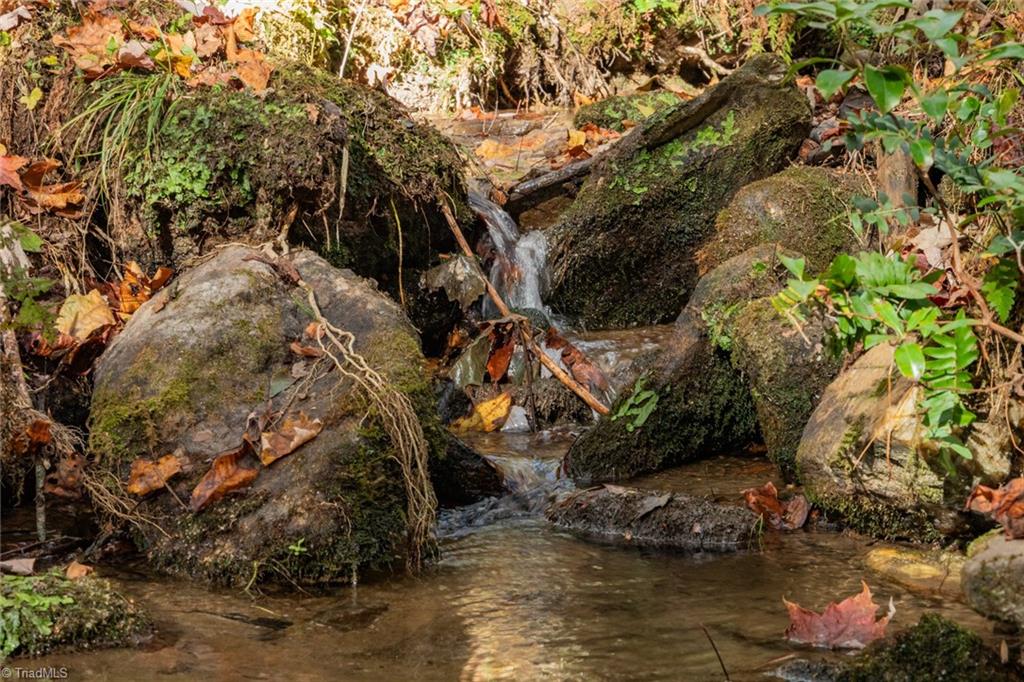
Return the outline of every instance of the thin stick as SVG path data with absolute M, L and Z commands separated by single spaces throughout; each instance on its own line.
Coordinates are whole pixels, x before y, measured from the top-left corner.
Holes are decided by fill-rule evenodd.
M 531 335 L 527 333 L 522 335 L 523 342 L 526 347 L 557 379 L 571 390 L 589 406 L 600 414 L 607 415 L 611 411 L 585 388 L 571 377 L 537 346 Z M 447 202 L 442 196 L 439 201 L 443 213 L 462 250 L 485 283 L 486 291 L 501 314 L 506 317 L 520 317 L 513 314 L 489 280 L 479 269 L 479 265 L 473 252 L 452 213 Z
M 343 215 L 345 207 L 347 190 L 349 166 L 349 150 L 347 139 L 342 148 L 342 158 L 340 175 L 338 216 L 335 228 L 335 241 L 340 247 L 340 226 L 343 219 Z
M 715 643 L 706 627 L 701 622 L 699 625 L 712 647 L 722 670 L 726 682 L 731 682 L 730 676 L 725 665 L 722 657 Z
M 343 78 L 352 43 L 364 10 L 366 5 L 366 0 L 363 0 L 358 7 L 352 24 L 347 35 L 344 53 L 339 68 L 338 77 Z

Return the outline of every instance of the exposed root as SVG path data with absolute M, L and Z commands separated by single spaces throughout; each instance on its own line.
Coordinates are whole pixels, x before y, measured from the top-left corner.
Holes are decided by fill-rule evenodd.
M 395 451 L 394 457 L 402 469 L 407 501 L 406 519 L 408 552 L 407 567 L 411 570 L 418 570 L 422 565 L 426 553 L 433 544 L 433 531 L 435 523 L 437 502 L 429 476 L 428 464 L 429 450 L 419 419 L 408 397 L 398 391 L 359 354 L 354 349 L 355 335 L 339 328 L 326 319 L 319 308 L 314 291 L 305 281 L 298 279 L 298 286 L 306 292 L 308 302 L 323 333 L 318 339 L 320 347 L 342 376 L 353 380 L 369 397 L 372 409 L 380 419 Z
M 138 511 L 139 501 L 133 500 L 126 491 L 124 485 L 116 475 L 110 472 L 103 472 L 91 467 L 84 467 L 82 478 L 82 486 L 89 495 L 95 509 L 107 520 L 116 526 L 123 522 L 139 527 L 146 525 L 151 526 L 167 538 L 171 538 L 170 534 L 152 518 Z

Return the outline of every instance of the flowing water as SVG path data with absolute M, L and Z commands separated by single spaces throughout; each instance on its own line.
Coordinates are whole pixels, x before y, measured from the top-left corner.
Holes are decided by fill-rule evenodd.
M 489 277 L 492 285 L 501 293 L 505 301 L 511 308 L 547 310 L 542 300 L 547 283 L 547 241 L 543 230 L 537 230 L 521 235 L 513 218 L 498 205 L 477 192 L 469 192 L 469 205 L 486 225 L 496 253 Z M 488 299 L 485 303 L 485 313 L 493 315 L 492 303 Z
M 908 627 L 926 610 L 937 610 L 985 633 L 985 622 L 949 595 L 916 594 L 869 571 L 862 560 L 872 541 L 834 533 L 806 532 L 767 536 L 762 550 L 726 555 L 684 555 L 589 543 L 549 527 L 539 513 L 545 501 L 569 484 L 559 478 L 558 463 L 570 440 L 559 434 L 486 434 L 472 442 L 510 474 L 516 492 L 491 507 L 508 512 L 480 516 L 480 507 L 462 516 L 484 521 L 444 535 L 442 561 L 420 578 L 397 577 L 315 596 L 288 595 L 251 598 L 240 591 L 208 590 L 201 585 L 127 573 L 113 575 L 121 589 L 144 604 L 155 617 L 160 635 L 146 648 L 45 657 L 37 664 L 68 667 L 75 679 L 122 680 L 518 680 L 723 680 L 717 657 L 701 627 L 707 628 L 734 680 L 763 680 L 786 657 L 826 655 L 787 645 L 781 636 L 788 622 L 782 596 L 814 608 L 860 590 L 861 577 L 868 580 L 880 604 L 893 598 L 898 612 L 891 628 Z M 749 458 L 719 457 L 646 478 L 639 485 L 667 488 L 738 503 L 737 490 L 776 476 L 769 463 Z

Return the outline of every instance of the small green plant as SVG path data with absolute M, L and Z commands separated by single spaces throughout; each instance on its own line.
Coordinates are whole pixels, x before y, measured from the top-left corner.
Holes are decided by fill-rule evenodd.
M 37 590 L 47 576 L 16 576 L 4 575 L 0 580 L 0 658 L 5 658 L 13 653 L 22 644 L 21 635 L 27 626 L 33 628 L 41 635 L 46 636 L 51 635 L 53 624 L 53 611 L 55 607 L 73 603 L 73 598 L 65 595 L 43 595 Z
M 701 310 L 700 315 L 706 326 L 708 335 L 712 345 L 724 351 L 730 351 L 732 347 L 732 339 L 729 332 L 732 320 L 745 301 L 724 305 L 713 305 Z
M 305 538 L 300 538 L 295 542 L 288 546 L 288 551 L 292 556 L 297 557 L 307 553 L 308 549 L 305 545 Z
M 802 259 L 781 259 L 794 277 L 772 303 L 799 326 L 808 310 L 818 310 L 835 321 L 836 346 L 849 349 L 861 343 L 866 349 L 886 341 L 897 346 L 893 361 L 902 374 L 924 386 L 920 407 L 929 437 L 939 446 L 941 461 L 952 472 L 951 452 L 971 459 L 961 434 L 976 418 L 963 399 L 974 389 L 976 361 L 984 351 L 981 343 L 995 336 L 1024 345 L 1024 335 L 1005 326 L 1014 304 L 1023 267 L 1024 234 L 1014 228 L 1024 222 L 1024 179 L 1019 164 L 1002 164 L 999 149 L 1011 148 L 1018 129 L 1010 120 L 1021 93 L 1013 86 L 994 93 L 987 85 L 1004 62 L 1024 59 L 1024 46 L 997 34 L 957 33 L 964 11 L 932 9 L 920 14 L 912 10 L 915 5 L 907 0 L 822 0 L 760 7 L 760 14 L 792 14 L 807 26 L 836 36 L 844 58 L 817 58 L 793 66 L 829 65 L 816 74 L 816 88 L 826 100 L 851 86 L 863 87 L 875 105 L 847 115 L 846 148 L 857 151 L 873 144 L 889 154 L 901 151 L 911 157 L 921 184 L 932 200 L 918 207 L 916 197 L 859 199 L 849 217 L 858 234 L 874 229 L 884 237 L 892 226 L 929 225 L 949 236 L 948 261 L 919 268 L 915 256 L 898 252 L 839 255 L 821 277 L 808 277 Z M 884 45 L 886 53 L 905 63 L 927 55 L 945 60 L 949 73 L 941 86 L 918 79 L 900 63 L 880 64 L 860 57 L 864 44 Z M 965 198 L 969 213 L 957 216 L 931 179 L 935 173 L 943 175 Z M 972 268 L 967 268 L 959 244 L 967 229 L 980 246 L 973 254 Z M 980 282 L 975 272 L 988 268 Z M 943 295 L 943 287 L 960 293 Z
M 11 323 L 14 329 L 21 331 L 40 331 L 52 340 L 54 314 L 38 300 L 53 288 L 54 282 L 48 279 L 30 276 L 22 267 L 10 271 L 0 268 L 0 285 L 6 298 L 13 303 L 17 311 Z M 17 221 L 0 225 L 0 249 L 10 248 L 16 244 L 27 253 L 37 253 L 41 251 L 43 242 L 36 234 Z
M 629 397 L 621 403 L 612 418 L 613 422 L 623 418 L 630 419 L 625 428 L 630 433 L 643 426 L 656 407 L 659 399 L 658 394 L 654 391 L 644 388 L 648 377 L 642 376 L 637 380 Z

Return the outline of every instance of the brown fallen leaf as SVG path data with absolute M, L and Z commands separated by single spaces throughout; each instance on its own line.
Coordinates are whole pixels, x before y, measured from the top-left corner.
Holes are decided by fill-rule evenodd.
M 988 515 L 1003 526 L 1007 537 L 1011 539 L 1024 539 L 1024 476 L 1012 480 L 997 489 L 993 489 L 983 485 L 979 485 L 973 490 L 966 503 L 966 509 Z
M 61 333 L 69 335 L 79 341 L 85 341 L 96 331 L 108 325 L 114 325 L 116 321 L 110 307 L 97 289 L 92 289 L 87 295 L 74 294 L 66 298 L 59 311 L 55 325 L 56 330 Z
M 49 212 L 69 218 L 79 217 L 81 210 L 81 204 L 86 200 L 79 181 L 75 181 L 45 185 L 44 180 L 46 175 L 60 166 L 60 162 L 53 159 L 45 159 L 31 164 L 20 174 L 25 193 L 19 198 L 30 213 L 35 214 Z
M 248 442 L 244 442 L 238 448 L 224 452 L 217 456 L 212 463 L 210 469 L 199 482 L 193 491 L 190 502 L 190 507 L 193 512 L 198 512 L 207 506 L 217 501 L 229 493 L 248 486 L 255 480 L 259 473 L 259 469 L 242 466 L 241 462 L 251 450 Z
M 0 561 L 0 573 L 4 573 L 14 575 L 26 576 L 33 575 L 36 558 L 32 557 L 18 558 Z
M 164 286 L 173 274 L 173 269 L 166 267 L 160 266 L 151 279 L 134 260 L 126 264 L 124 277 L 116 288 L 117 300 L 117 316 L 122 320 L 127 320 L 144 303 L 150 299 L 158 290 Z
M 85 577 L 93 573 L 95 569 L 92 566 L 81 563 L 74 559 L 65 569 L 65 577 L 70 580 L 77 580 Z
M 0 156 L 0 186 L 8 186 L 20 193 L 24 188 L 18 170 L 28 164 L 29 159 L 20 156 L 10 155 Z
M 45 494 L 70 500 L 77 500 L 82 498 L 82 479 L 86 462 L 82 454 L 74 452 L 61 457 L 57 464 L 55 471 L 46 477 L 43 490 Z
M 285 417 L 275 431 L 262 432 L 260 458 L 265 467 L 277 460 L 293 452 L 301 446 L 316 437 L 322 429 L 323 425 L 320 419 L 311 419 L 301 411 L 298 415 Z
M 166 485 L 167 481 L 182 470 L 182 462 L 176 454 L 168 454 L 155 461 L 139 458 L 132 462 L 127 491 L 128 493 L 139 496 L 144 496 L 156 490 L 163 489 Z
M 298 341 L 294 341 L 290 343 L 290 349 L 293 353 L 302 357 L 315 358 L 323 357 L 324 353 L 322 349 L 304 345 Z
M 237 39 L 242 42 L 250 42 L 255 40 L 255 18 L 259 11 L 258 8 L 251 7 L 242 10 L 239 14 L 231 23 L 232 28 Z
M 778 491 L 771 481 L 760 487 L 747 489 L 741 492 L 749 508 L 755 513 L 762 517 L 771 528 L 779 530 L 793 530 L 801 528 L 806 521 L 809 511 L 809 505 L 803 495 L 798 495 L 785 502 L 778 499 Z
M 91 11 L 87 11 L 83 16 L 81 25 L 69 27 L 65 33 L 54 35 L 51 41 L 58 47 L 65 49 L 71 56 L 75 66 L 83 71 L 88 80 L 104 75 L 114 64 L 116 54 L 125 41 L 121 20 L 114 16 L 107 16 Z
M 196 43 L 195 52 L 200 58 L 205 59 L 211 57 L 221 50 L 224 46 L 221 32 L 213 23 L 206 23 L 196 28 L 194 33 Z
M 895 612 L 895 606 L 890 598 L 888 614 L 876 620 L 876 613 L 879 607 L 874 601 L 868 585 L 862 581 L 862 593 L 847 598 L 838 604 L 830 603 L 821 614 L 809 610 L 783 599 L 790 617 L 790 624 L 785 633 L 786 638 L 791 642 L 827 648 L 862 648 L 885 635 L 886 627 Z
M 516 346 L 514 336 L 508 333 L 501 333 L 496 329 L 491 332 L 492 345 L 486 366 L 487 372 L 492 382 L 497 383 L 504 377 L 508 370 Z

